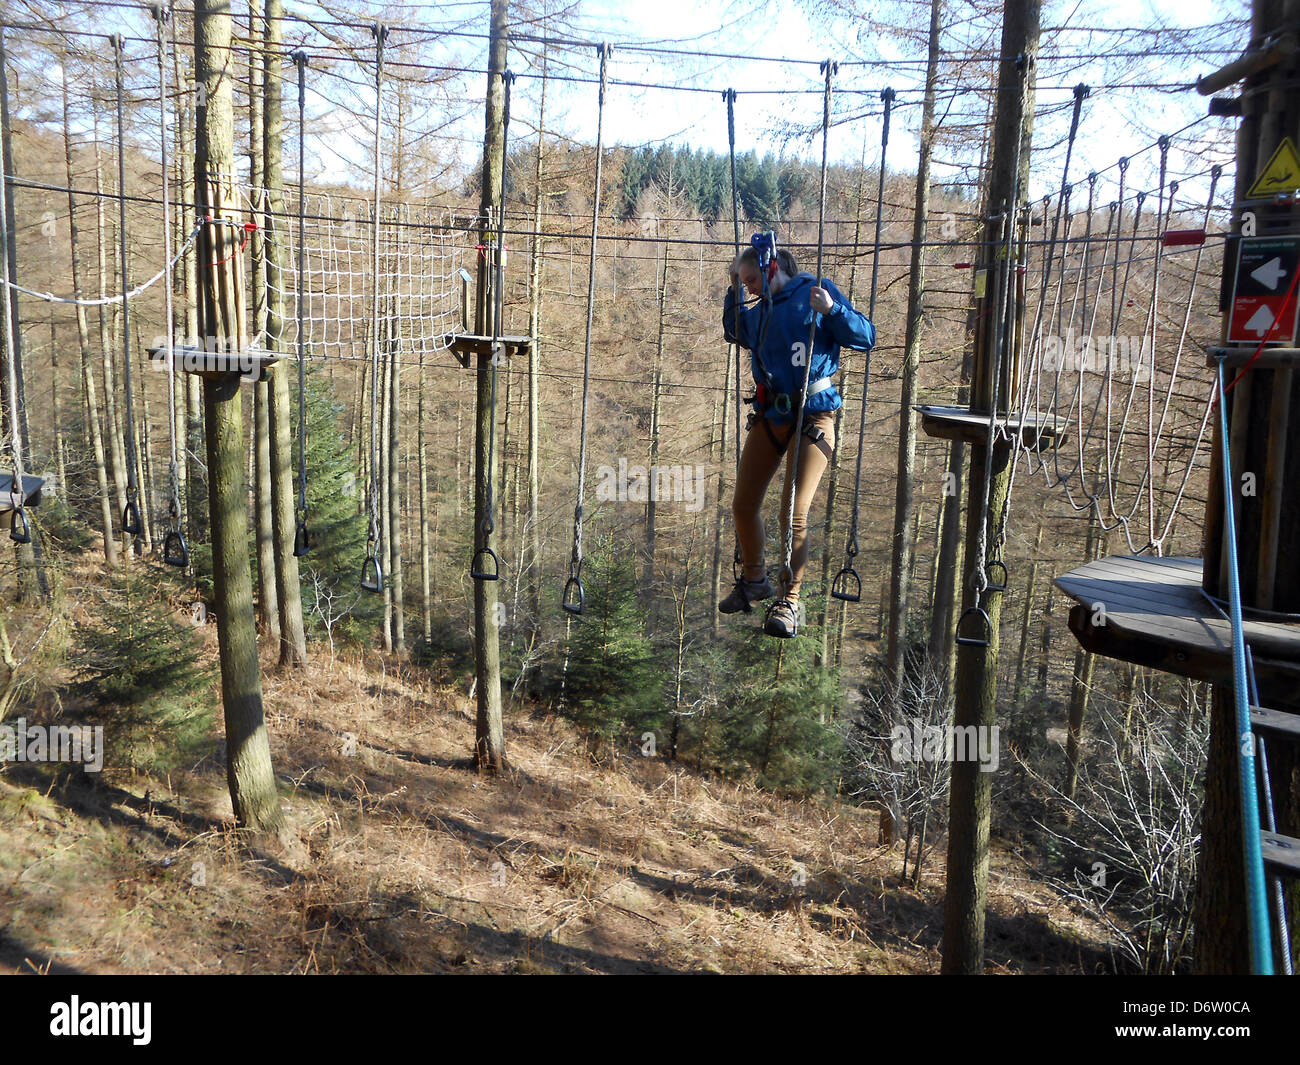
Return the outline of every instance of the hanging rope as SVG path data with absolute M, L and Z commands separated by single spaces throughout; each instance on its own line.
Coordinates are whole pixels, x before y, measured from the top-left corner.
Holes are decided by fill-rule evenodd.
M 569 575 L 562 596 L 562 608 L 569 613 L 581 616 L 585 606 L 585 594 L 581 579 L 583 556 L 582 533 L 590 383 L 590 372 L 595 280 L 596 248 L 601 192 L 603 137 L 603 115 L 607 85 L 607 61 L 612 49 L 606 42 L 597 46 L 600 59 L 594 184 L 585 333 L 577 501 L 574 514 L 574 533 Z
M 176 369 L 173 330 L 173 291 L 171 283 L 163 284 L 166 369 L 168 380 L 169 480 L 171 494 L 168 511 L 171 525 L 163 541 L 163 563 L 183 569 L 189 565 L 189 552 L 183 533 L 176 426 L 177 409 L 176 396 Z M 162 4 L 154 4 L 151 8 L 157 31 L 157 60 L 159 83 L 159 119 L 164 262 L 172 260 L 168 139 L 169 117 L 167 99 L 167 83 L 166 60 L 169 50 L 167 28 L 169 14 Z
M 306 280 L 305 241 L 305 72 L 308 62 L 308 54 L 299 48 L 290 54 L 296 69 L 298 96 L 299 141 L 298 148 L 298 212 L 296 297 L 298 382 L 298 484 L 296 524 L 293 553 L 295 557 L 304 557 L 309 553 L 310 543 L 308 521 L 306 448 L 307 436 L 305 382 L 306 344 L 305 315 L 305 286 Z
M 727 109 L 727 120 L 733 220 L 734 262 L 738 260 L 741 251 L 738 188 L 735 155 L 735 125 L 734 106 L 737 95 L 735 89 L 729 88 L 722 93 Z M 741 393 L 741 369 L 742 363 L 739 343 L 734 343 L 730 346 L 729 359 L 734 361 L 736 392 L 734 415 L 735 459 L 738 472 L 742 453 L 741 428 L 743 405 Z M 733 289 L 733 317 L 732 336 L 738 336 L 738 319 L 743 300 L 743 286 L 737 275 Z M 733 548 L 733 578 L 737 581 L 743 580 L 743 557 L 737 539 Z
M 844 565 L 833 579 L 830 593 L 833 598 L 848 602 L 858 602 L 861 598 L 861 580 L 854 567 L 854 560 L 859 552 L 858 534 L 862 463 L 865 446 L 866 416 L 870 378 L 871 354 L 869 349 L 864 358 L 863 380 L 852 508 L 846 544 Z M 883 108 L 882 131 L 873 251 L 873 261 L 868 310 L 868 317 L 874 324 L 877 293 L 883 217 L 883 199 L 886 171 L 886 158 L 891 112 L 896 93 L 891 87 L 880 92 Z
M 491 353 L 490 358 L 491 392 L 488 434 L 488 453 L 485 481 L 485 511 L 481 525 L 482 545 L 476 552 L 471 562 L 470 576 L 477 580 L 499 580 L 500 558 L 491 546 L 491 538 L 494 531 L 495 435 L 498 383 L 498 370 L 504 350 L 500 343 L 501 323 L 504 311 L 504 246 L 508 151 L 508 132 L 510 116 L 511 87 L 516 76 L 507 69 L 502 72 L 503 102 L 501 161 L 497 226 L 496 257 L 492 273 Z
M 122 334 L 126 415 L 124 430 L 124 442 L 126 451 L 127 497 L 123 515 L 123 532 L 133 536 L 140 536 L 143 532 L 143 523 L 137 498 L 136 455 L 130 339 L 130 307 L 128 297 L 128 241 L 125 172 L 123 58 L 124 39 L 119 33 L 110 37 L 115 62 L 115 104 L 118 174 L 120 274 L 122 305 Z
M 1012 255 L 1014 245 L 1015 221 L 1020 193 L 1020 163 L 1023 140 L 1022 131 L 1027 106 L 1030 65 L 1029 56 L 1022 55 L 1016 60 L 1021 79 L 1019 108 L 1021 128 L 1017 130 L 1012 167 L 1013 183 L 1011 197 L 1001 205 L 1002 233 L 995 263 L 996 273 L 992 307 L 997 313 L 991 316 L 989 349 L 993 357 L 990 404 L 985 447 L 984 474 L 977 529 L 976 555 L 972 568 L 971 586 L 978 600 L 988 588 L 988 524 L 992 477 L 992 460 L 1005 351 L 1013 336 L 1012 321 L 1016 301 L 1013 297 L 1016 285 L 1016 273 Z M 983 607 L 976 605 L 963 612 L 962 619 L 975 612 L 982 618 L 986 638 L 976 644 L 985 647 L 992 641 L 991 624 Z
M 369 517 L 367 556 L 362 566 L 361 587 L 373 593 L 382 592 L 384 585 L 383 567 L 380 558 L 382 530 L 379 512 L 379 448 L 378 433 L 379 345 L 378 341 L 380 312 L 381 160 L 382 102 L 384 47 L 389 30 L 383 23 L 374 23 L 371 30 L 376 41 L 376 119 L 374 141 L 372 300 L 371 326 L 369 340 L 371 348 L 370 460 Z
M 783 562 L 780 578 L 783 596 L 789 590 L 794 578 L 792 566 L 795 499 L 808 387 L 813 359 L 815 337 L 818 315 L 813 312 L 810 322 L 799 408 L 790 440 L 792 450 L 788 481 L 789 502 L 786 508 L 783 542 Z M 828 162 L 828 141 L 832 96 L 832 80 L 838 65 L 829 59 L 820 65 L 825 77 L 824 87 L 822 131 L 823 145 L 820 179 L 816 265 L 817 286 L 822 284 L 826 187 Z M 778 597 L 769 609 L 768 616 L 784 599 Z
M 25 500 L 24 483 L 25 472 L 23 459 L 24 447 L 18 401 L 19 394 L 15 352 L 15 332 L 14 309 L 7 286 L 3 296 L 3 314 L 5 369 L 4 385 L 6 414 L 8 419 L 10 453 L 12 461 L 13 479 L 10 490 L 10 506 L 11 512 L 10 539 L 19 544 L 31 542 L 30 528 L 22 504 Z M 9 258 L 7 252 L 9 239 L 7 211 L 0 202 L 0 275 L 8 286 L 9 280 Z M 0 39 L 0 77 L 8 76 L 3 61 L 3 43 Z

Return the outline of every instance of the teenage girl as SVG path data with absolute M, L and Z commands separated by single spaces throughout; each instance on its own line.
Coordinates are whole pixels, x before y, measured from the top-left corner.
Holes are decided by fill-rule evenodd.
M 749 350 L 756 392 L 737 477 L 733 511 L 744 571 L 730 594 L 718 604 L 721 613 L 751 612 L 753 603 L 775 595 L 764 560 L 764 531 L 760 512 L 765 493 L 784 456 L 787 468 L 780 512 L 783 544 L 790 502 L 790 469 L 795 450 L 789 446 L 803 401 L 804 413 L 794 500 L 791 576 L 763 625 L 768 634 L 780 637 L 797 636 L 799 595 L 808 557 L 807 517 L 813 497 L 834 450 L 834 412 L 843 402 L 831 379 L 838 369 L 841 346 L 867 351 L 875 344 L 875 328 L 830 282 L 799 271 L 793 255 L 783 249 L 774 251 L 772 234 L 758 234 L 730 267 L 731 285 L 724 298 L 723 323 L 725 339 Z M 737 301 L 737 279 L 755 302 L 748 306 Z M 814 321 L 812 352 L 806 350 Z M 808 376 L 807 396 L 802 395 L 805 372 Z

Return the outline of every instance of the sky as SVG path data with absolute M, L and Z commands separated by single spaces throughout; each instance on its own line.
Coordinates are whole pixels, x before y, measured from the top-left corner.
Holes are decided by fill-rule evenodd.
M 909 0 L 766 0 L 584 0 L 568 19 L 526 23 L 516 14 L 516 31 L 614 45 L 602 132 L 607 145 L 685 144 L 698 149 L 727 150 L 726 110 L 720 91 L 736 88 L 736 150 L 821 159 L 822 58 L 839 60 L 828 149 L 831 162 L 877 164 L 880 153 L 880 88 L 898 89 L 887 166 L 893 170 L 915 170 L 924 56 L 921 43 L 904 44 L 870 18 L 907 22 L 923 38 L 929 5 Z M 1056 188 L 1073 84 L 1082 81 L 1095 87 L 1083 113 L 1073 172 L 1112 171 L 1120 154 L 1135 157 L 1131 181 L 1154 183 L 1154 139 L 1205 117 L 1207 100 L 1190 90 L 1175 93 L 1105 87 L 1128 81 L 1189 82 L 1230 60 L 1244 45 L 1240 32 L 1216 34 L 1220 55 L 1167 54 L 1137 68 L 1101 59 L 1054 60 L 1040 69 L 1034 198 Z M 467 169 L 480 155 L 488 0 L 378 4 L 355 0 L 347 17 L 360 23 L 380 14 L 405 28 L 394 34 L 394 57 L 403 55 L 399 41 L 424 60 L 471 70 L 453 80 L 445 96 L 460 113 L 440 131 L 447 151 Z M 1086 56 L 1120 48 L 1137 51 L 1152 38 L 1115 31 L 1123 27 L 1212 25 L 1245 9 L 1244 0 L 1049 0 L 1044 26 L 1071 28 L 1044 35 L 1045 56 Z M 315 177 L 357 185 L 369 154 L 374 98 L 363 63 L 340 59 L 312 63 L 308 76 Z M 588 145 L 596 139 L 597 58 L 593 47 L 564 45 L 549 49 L 552 77 L 548 90 L 547 128 Z M 534 136 L 540 82 L 536 41 L 513 46 L 509 65 L 517 74 L 511 142 Z M 962 54 L 997 33 L 994 18 L 974 15 L 971 0 L 947 0 L 944 49 Z M 1222 142 L 1231 122 L 1213 119 L 1174 139 L 1169 174 L 1188 177 L 1187 193 L 1207 165 L 1200 153 L 1207 138 Z M 978 101 L 966 87 L 988 83 L 990 64 L 942 68 L 940 111 L 951 123 Z M 325 30 L 312 31 L 315 48 L 335 47 L 325 36 L 348 37 L 364 60 L 370 55 L 369 32 L 328 27 L 336 0 L 287 0 L 288 12 L 325 20 Z M 935 181 L 960 179 L 973 155 L 958 158 L 941 148 L 936 154 Z M 141 16 L 126 5 L 97 14 L 95 29 L 110 32 Z M 148 43 L 135 43 L 141 77 L 149 78 Z M 291 24 L 286 37 L 302 39 L 302 28 Z M 843 14 L 845 8 L 868 10 L 870 17 Z M 562 0 L 532 0 L 535 7 Z

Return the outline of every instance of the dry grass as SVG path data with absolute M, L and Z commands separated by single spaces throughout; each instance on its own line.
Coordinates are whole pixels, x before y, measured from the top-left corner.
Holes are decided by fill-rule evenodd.
M 917 890 L 899 883 L 900 851 L 878 846 L 874 814 L 830 801 L 790 801 L 635 756 L 610 767 L 593 767 L 580 738 L 563 724 L 508 713 L 507 748 L 514 766 L 503 780 L 481 779 L 469 766 L 473 711 L 462 695 L 427 688 L 420 673 L 366 660 L 330 660 L 322 654 L 300 675 L 267 673 L 265 689 L 272 746 L 286 813 L 302 845 L 291 859 L 252 852 L 236 836 L 219 756 L 163 780 L 118 773 L 52 779 L 12 766 L 0 773 L 0 971 L 166 972 L 936 972 L 942 923 L 943 877 L 941 846 Z M 1098 936 L 1012 858 L 995 850 L 989 915 L 988 966 L 995 972 L 1090 972 L 1100 961 Z

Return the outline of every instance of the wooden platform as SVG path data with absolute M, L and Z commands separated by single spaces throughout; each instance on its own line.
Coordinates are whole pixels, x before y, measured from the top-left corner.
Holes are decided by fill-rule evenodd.
M 1233 683 L 1230 624 L 1201 591 L 1202 560 L 1195 558 L 1157 558 L 1137 556 L 1111 556 L 1087 564 L 1054 579 L 1055 585 L 1078 604 L 1069 612 L 1070 629 L 1086 650 L 1108 657 L 1226 686 Z M 1245 638 L 1252 651 L 1262 705 L 1300 713 L 1300 624 L 1247 618 L 1244 622 Z
M 14 478 L 12 474 L 0 474 L 0 512 L 8 512 L 14 509 L 15 503 L 20 506 L 35 506 L 40 504 L 42 491 L 45 482 L 43 478 L 25 475 L 22 480 L 22 492 L 15 496 L 12 492 Z
M 205 377 L 224 377 L 235 373 L 251 381 L 259 381 L 263 379 L 268 368 L 281 359 L 280 354 L 267 351 L 256 347 L 228 352 L 215 352 L 189 345 L 173 345 L 172 352 L 175 366 L 178 371 L 193 373 Z M 147 350 L 155 369 L 166 372 L 167 347 L 152 347 Z
M 971 412 L 968 408 L 920 405 L 914 408 L 921 414 L 923 430 L 932 437 L 964 441 L 971 444 L 984 445 L 989 434 L 989 413 Z M 1060 419 L 1045 415 L 1039 416 L 1015 414 L 996 416 L 994 422 L 994 439 L 1009 443 L 1017 433 L 1023 445 L 1035 451 L 1044 451 L 1061 445 L 1066 438 L 1065 428 Z
M 1300 348 L 1271 346 L 1265 346 L 1252 366 L 1265 368 L 1294 367 L 1300 365 Z M 1238 369 L 1253 358 L 1258 345 L 1247 345 L 1239 347 L 1219 347 L 1207 349 L 1206 365 L 1216 367 L 1219 356 L 1224 356 L 1225 366 Z
M 463 367 L 468 368 L 471 355 L 483 356 L 492 354 L 493 337 L 484 335 L 459 333 L 445 335 L 444 341 Z M 534 342 L 534 338 L 529 336 L 498 336 L 494 341 L 503 345 L 506 357 L 511 357 L 520 352 L 528 350 Z

